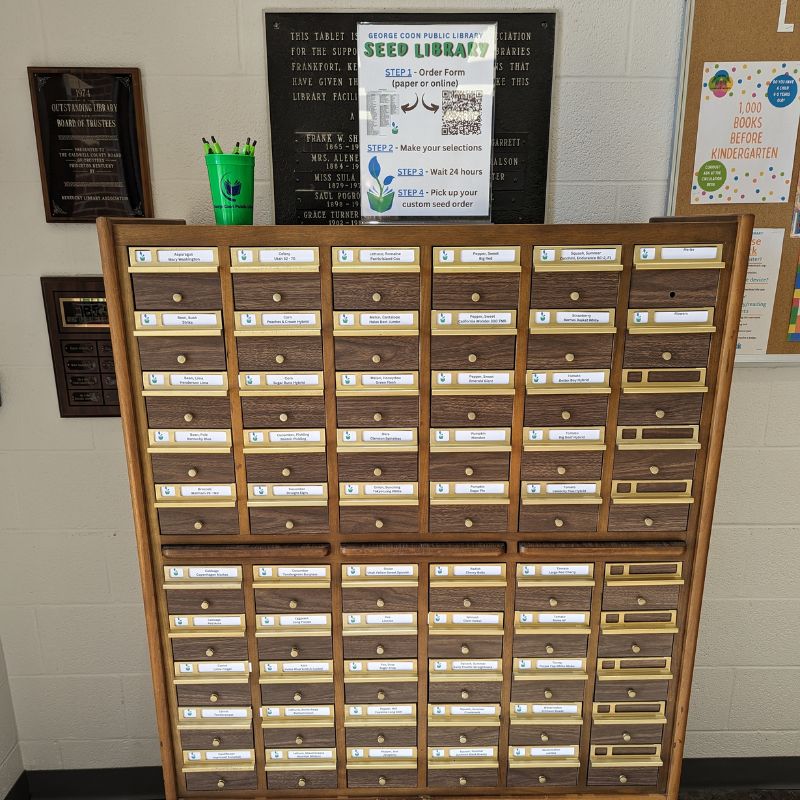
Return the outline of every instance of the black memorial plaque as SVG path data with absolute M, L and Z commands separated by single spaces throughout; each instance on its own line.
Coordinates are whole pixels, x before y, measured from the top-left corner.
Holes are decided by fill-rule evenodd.
M 498 55 L 496 61 L 491 220 L 495 223 L 543 223 L 545 210 L 555 19 L 555 13 L 444 14 L 266 13 L 267 56 L 276 222 L 280 224 L 356 224 L 360 223 L 356 30 L 359 22 L 439 23 L 444 22 L 498 22 Z

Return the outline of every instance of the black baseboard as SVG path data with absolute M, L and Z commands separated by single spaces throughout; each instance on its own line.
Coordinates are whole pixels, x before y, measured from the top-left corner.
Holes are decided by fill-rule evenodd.
M 24 772 L 4 800 L 89 800 L 93 798 L 107 800 L 163 800 L 163 783 L 161 767 L 142 767 L 138 768 L 32 771 Z M 776 789 L 800 789 L 800 757 L 790 757 L 684 759 L 681 786 L 682 793 L 693 795 L 718 790 Z

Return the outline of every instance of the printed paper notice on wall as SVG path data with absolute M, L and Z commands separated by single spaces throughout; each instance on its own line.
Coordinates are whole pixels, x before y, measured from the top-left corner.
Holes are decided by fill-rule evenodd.
M 766 355 L 774 300 L 779 272 L 785 231 L 781 228 L 770 228 L 766 229 L 754 229 L 751 246 L 737 342 L 737 356 Z
M 786 202 L 790 200 L 790 186 L 800 110 L 798 97 L 799 61 L 759 62 L 706 62 L 703 69 L 699 118 L 690 204 L 708 204 Z
M 787 340 L 791 342 L 800 342 L 800 266 L 798 266 L 795 279 L 795 286 L 792 299 L 792 304 L 790 314 L 790 319 Z
M 357 32 L 361 217 L 372 222 L 402 218 L 489 218 L 496 44 L 496 24 L 359 24 Z

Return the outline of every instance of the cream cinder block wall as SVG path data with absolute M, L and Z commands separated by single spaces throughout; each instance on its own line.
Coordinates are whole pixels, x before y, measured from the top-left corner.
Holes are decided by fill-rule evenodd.
M 156 214 L 204 224 L 212 220 L 198 138 L 213 132 L 225 142 L 249 134 L 260 140 L 257 223 L 271 222 L 267 112 L 261 3 L 254 0 L 70 0 L 4 0 L 4 21 L 0 34 L 0 319 L 0 557 L 5 567 L 0 584 L 0 625 L 24 766 L 28 769 L 110 767 L 158 763 L 158 751 L 119 420 L 60 420 L 58 414 L 38 276 L 100 272 L 93 226 L 44 224 L 25 66 L 137 66 L 142 68 Z M 791 573 L 800 558 L 800 495 L 795 488 L 800 435 L 793 408 L 800 385 L 799 371 L 751 368 L 736 371 L 687 752 L 689 756 L 790 755 L 800 751 L 800 709 L 792 701 L 800 689 L 799 583 Z M 299 0 L 272 0 L 269 7 L 290 10 L 554 10 L 558 12 L 548 207 L 550 222 L 640 221 L 664 212 L 677 81 L 683 0 L 560 0 L 363 3 L 321 6 Z M 0 700 L 0 731 L 9 712 Z
M 18 743 L 16 725 L 10 689 L 3 654 L 2 646 L 0 644 L 0 797 L 5 797 L 20 776 L 23 770 L 21 754 Z

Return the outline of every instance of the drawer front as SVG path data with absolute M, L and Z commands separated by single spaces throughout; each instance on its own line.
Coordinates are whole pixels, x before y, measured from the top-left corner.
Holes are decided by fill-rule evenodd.
M 538 786 L 577 786 L 578 774 L 578 769 L 566 767 L 546 767 L 518 768 L 512 768 L 508 769 L 507 786 L 517 788 L 528 788 Z
M 431 506 L 429 519 L 431 532 L 435 533 L 454 532 L 461 533 L 466 532 L 473 533 L 496 532 L 505 531 L 508 524 L 508 505 L 443 505 Z
M 372 428 L 414 427 L 419 426 L 419 404 L 418 397 L 404 397 L 346 398 L 336 398 L 337 416 L 338 427 L 347 428 L 367 427 Z
M 608 407 L 608 395 L 564 395 L 530 395 L 526 397 L 524 424 L 528 426 L 562 426 L 605 425 Z
M 470 453 L 458 452 L 434 452 L 430 454 L 430 481 L 449 481 L 462 480 L 466 477 L 473 481 L 496 480 L 505 481 L 509 479 L 509 453 L 497 452 L 475 452 Z
M 588 773 L 587 784 L 591 786 L 617 786 L 626 785 L 630 786 L 645 785 L 657 785 L 659 767 L 598 767 L 590 766 Z
M 371 371 L 376 369 L 385 370 L 417 370 L 419 366 L 419 340 L 417 336 L 378 336 L 374 337 L 337 337 L 334 341 L 336 370 Z
M 697 450 L 655 450 L 651 451 L 631 450 L 617 450 L 614 455 L 613 472 L 613 479 L 625 480 L 650 479 L 654 477 L 665 480 L 688 479 L 692 477 L 694 473 Z
M 650 681 L 632 680 L 630 681 L 598 681 L 595 687 L 594 698 L 595 702 L 610 702 L 627 701 L 633 699 L 644 701 L 664 701 L 667 697 L 670 682 L 665 680 L 656 680 Z
M 391 507 L 387 504 L 381 506 L 339 507 L 340 527 L 342 533 L 373 533 L 377 531 L 384 533 L 410 533 L 418 530 L 419 516 L 419 510 L 417 506 L 403 506 Z
M 582 308 L 604 308 L 616 306 L 619 283 L 619 272 L 584 272 L 576 271 L 561 273 L 533 273 L 532 279 L 531 308 L 577 309 Z
M 465 680 L 456 682 L 429 682 L 428 698 L 431 703 L 457 703 L 467 701 L 478 703 L 497 703 L 501 701 L 502 681 L 473 681 Z
M 213 705 L 218 707 L 233 706 L 250 706 L 252 702 L 249 683 L 235 684 L 220 684 L 180 684 L 176 685 L 177 700 L 179 705 L 194 706 Z
M 553 746 L 575 744 L 580 743 L 581 725 L 556 725 L 541 723 L 542 724 L 527 725 L 510 724 L 509 745 L 533 746 Z
M 417 743 L 417 731 L 416 726 L 395 726 L 374 724 L 376 725 L 352 727 L 345 729 L 345 741 L 347 746 L 365 746 L 403 747 L 408 746 L 414 747 Z
M 513 396 L 431 396 L 431 425 L 447 427 L 508 427 L 512 425 L 513 407 Z
M 388 703 L 411 702 L 416 702 L 418 698 L 418 685 L 414 682 L 388 682 L 384 683 L 376 682 L 353 683 L 345 682 L 345 703 L 371 703 L 384 702 Z
M 347 453 L 339 452 L 337 456 L 340 480 L 350 482 L 372 481 L 379 477 L 386 482 L 404 481 L 418 481 L 418 453 Z
M 628 743 L 641 744 L 651 744 L 661 742 L 663 735 L 663 725 L 657 724 L 627 724 L 622 723 L 611 725 L 592 725 L 591 742 L 595 744 L 624 744 Z
M 333 275 L 333 307 L 338 310 L 419 310 L 420 285 L 418 274 L 399 274 L 383 275 L 373 273 L 366 275 Z
M 239 522 L 237 508 L 163 508 L 158 510 L 159 527 L 161 535 L 239 535 Z
M 331 588 L 288 588 L 258 588 L 254 589 L 256 613 L 293 613 L 297 614 L 331 612 Z
M 418 774 L 416 769 L 379 768 L 377 769 L 347 769 L 347 785 L 351 788 L 373 788 L 377 789 L 408 788 L 415 787 L 418 782 Z
M 231 428 L 230 400 L 226 397 L 146 397 L 145 401 L 149 427 L 154 428 L 178 429 L 183 428 L 200 429 Z
M 323 789 L 337 789 L 337 772 L 335 768 L 323 770 L 309 770 L 305 771 L 301 769 L 286 771 L 266 770 L 267 788 L 271 790 L 284 789 L 302 789 L 306 790 Z
M 252 749 L 254 745 L 253 730 L 204 730 L 184 730 L 179 732 L 181 748 L 186 750 L 193 749 Z
M 230 454 L 179 454 L 157 453 L 151 455 L 154 482 L 159 483 L 182 482 L 193 481 L 203 483 L 235 483 L 234 461 Z
M 459 369 L 463 370 L 476 369 L 514 369 L 516 337 L 512 335 L 448 336 L 431 336 L 431 369 Z
M 226 370 L 225 346 L 222 336 L 182 337 L 162 337 L 141 337 L 137 339 L 142 370 Z
M 555 609 L 560 610 L 587 610 L 591 608 L 592 586 L 552 586 L 548 587 L 528 586 L 519 586 L 516 591 L 516 609 L 526 611 Z
M 203 310 L 213 310 L 220 309 L 222 305 L 219 277 L 215 275 L 189 274 L 184 275 L 178 274 L 153 275 L 131 274 L 134 298 L 134 307 L 138 310 L 176 310 L 180 309 Z
M 578 531 L 593 532 L 597 530 L 599 506 L 595 505 L 551 505 L 547 504 L 542 506 L 528 505 L 522 505 L 520 509 L 519 522 L 519 531 L 524 532 L 574 532 Z
M 691 424 L 699 424 L 702 409 L 704 394 L 700 393 L 656 394 L 623 394 L 619 401 L 618 424 L 625 425 Z
M 206 660 L 227 661 L 245 660 L 249 659 L 247 641 L 244 637 L 204 637 L 193 638 L 172 638 L 171 643 L 173 659 L 177 661 L 201 661 Z
M 268 371 L 297 370 L 318 371 L 323 369 L 322 344 L 320 337 L 302 336 L 262 336 L 257 337 L 238 337 L 237 345 L 238 368 L 242 371 Z
M 487 611 L 503 611 L 505 604 L 505 589 L 501 587 L 463 586 L 459 587 L 431 587 L 429 591 L 430 595 L 429 608 L 436 611 L 463 611 L 467 609 L 474 612 Z
M 328 636 L 303 636 L 299 633 L 295 636 L 289 635 L 277 637 L 269 637 L 257 639 L 259 657 L 264 660 L 275 659 L 288 661 L 294 659 L 304 660 L 327 659 L 332 659 L 332 638 Z
M 187 790 L 194 791 L 218 791 L 255 790 L 257 786 L 257 777 L 255 771 L 246 771 L 196 772 L 183 773 Z
M 614 657 L 637 656 L 643 657 L 658 656 L 670 656 L 673 648 L 673 634 L 601 634 L 599 638 L 598 653 L 599 657 Z
M 402 658 L 416 658 L 418 644 L 416 635 L 389 635 L 372 634 L 361 636 L 343 636 L 343 642 L 344 658 L 353 659 L 381 658 L 385 659 Z
M 518 302 L 519 286 L 519 275 L 512 273 L 486 273 L 472 275 L 452 274 L 433 274 L 432 308 L 436 310 L 453 309 L 495 309 L 516 308 Z
M 299 682 L 295 684 L 266 684 L 261 686 L 262 703 L 266 705 L 306 705 L 329 704 L 334 702 L 334 683 L 303 683 Z
M 290 396 L 270 398 L 264 397 L 243 397 L 241 399 L 244 428 L 325 428 L 325 409 L 323 397 L 300 397 Z
M 661 367 L 680 368 L 705 367 L 707 363 L 711 338 L 710 334 L 657 335 L 638 334 L 626 334 L 623 367 L 632 369 Z
M 500 657 L 502 653 L 502 636 L 484 635 L 446 635 L 433 635 L 428 638 L 428 657 L 433 658 L 461 658 L 467 656 L 475 659 Z
M 248 482 L 265 483 L 298 482 L 327 482 L 327 462 L 325 453 L 276 453 L 274 454 L 251 454 L 245 455 L 245 459 Z
M 428 769 L 428 786 L 439 788 L 446 788 L 457 789 L 473 787 L 494 787 L 498 785 L 498 770 L 494 768 L 483 768 L 467 767 L 469 768 Z
M 591 335 L 567 334 L 529 335 L 527 358 L 529 369 L 555 369 L 568 368 L 575 371 L 597 368 L 601 369 L 610 368 L 611 364 L 614 338 L 613 334 L 595 334 Z
M 512 694 L 511 698 L 513 702 L 582 702 L 584 698 L 585 681 L 568 681 L 555 679 L 550 681 L 514 681 L 512 685 Z
M 572 634 L 551 634 L 523 635 L 515 634 L 513 644 L 513 653 L 515 657 L 556 658 L 581 658 L 586 657 L 587 653 L 588 636 Z
M 608 531 L 671 531 L 682 532 L 687 530 L 689 508 L 689 504 L 618 505 L 612 504 L 609 514 Z
M 499 726 L 466 726 L 462 728 L 456 727 L 437 727 L 428 725 L 428 746 L 441 747 L 455 747 L 462 746 L 466 747 L 499 746 Z
M 629 307 L 674 307 L 678 308 L 715 306 L 719 279 L 719 270 L 711 269 L 693 270 L 679 269 L 677 270 L 634 270 L 632 275 L 629 302 Z
M 269 274 L 233 274 L 234 306 L 236 310 L 248 311 L 293 310 L 316 310 L 321 309 L 320 279 L 318 274 L 294 274 L 278 273 L 273 275 Z
M 343 612 L 361 612 L 381 610 L 385 613 L 390 613 L 404 611 L 417 611 L 418 594 L 416 587 L 394 587 L 390 586 L 376 587 L 345 587 L 342 590 Z
M 250 517 L 251 533 L 261 535 L 290 533 L 299 535 L 325 533 L 329 531 L 328 508 L 323 506 L 278 506 L 280 507 L 257 508 L 250 508 Z
M 167 608 L 169 614 L 202 614 L 206 612 L 210 615 L 245 612 L 243 591 L 239 589 L 214 589 L 210 590 L 198 589 L 174 589 L 166 590 Z
M 680 589 L 679 585 L 662 585 L 658 586 L 606 586 L 603 592 L 603 610 L 626 610 L 653 609 L 660 610 L 677 608 Z
M 573 479 L 586 480 L 595 480 L 601 478 L 603 458 L 603 452 L 583 451 L 570 452 L 562 451 L 549 453 L 541 451 L 526 451 L 522 453 L 521 474 L 522 479 L 543 480 L 569 480 Z
M 335 727 L 295 727 L 290 723 L 284 722 L 281 728 L 263 728 L 264 744 L 266 748 L 329 747 L 335 747 Z

